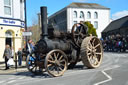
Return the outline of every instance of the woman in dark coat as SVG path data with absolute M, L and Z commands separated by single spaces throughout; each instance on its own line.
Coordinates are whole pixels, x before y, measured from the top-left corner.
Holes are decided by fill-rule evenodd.
M 9 59 L 10 58 L 11 58 L 12 53 L 9 45 L 6 45 L 6 49 L 5 47 L 3 58 L 5 59 L 5 68 L 6 66 L 5 70 L 9 69 L 9 67 L 7 63 Z

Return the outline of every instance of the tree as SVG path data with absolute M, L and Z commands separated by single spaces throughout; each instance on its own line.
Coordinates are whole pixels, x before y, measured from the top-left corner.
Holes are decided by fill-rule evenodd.
M 38 25 L 33 25 L 33 26 L 29 28 L 32 33 L 31 39 L 35 42 L 36 42 L 40 39 L 41 31 L 41 30 Z
M 88 33 L 87 31 L 88 35 L 92 34 L 93 36 L 97 36 L 96 30 L 93 26 L 89 21 L 87 21 L 83 23 L 88 27 Z

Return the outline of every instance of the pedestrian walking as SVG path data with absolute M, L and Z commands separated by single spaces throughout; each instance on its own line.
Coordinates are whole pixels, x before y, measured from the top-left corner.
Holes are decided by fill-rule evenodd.
M 19 48 L 17 53 L 18 55 L 18 63 L 20 67 L 22 64 L 22 50 L 23 49 Z
M 9 45 L 6 45 L 4 52 L 3 58 L 5 59 L 5 70 L 9 69 L 9 65 L 7 63 L 10 58 L 11 58 L 12 54 L 11 50 Z

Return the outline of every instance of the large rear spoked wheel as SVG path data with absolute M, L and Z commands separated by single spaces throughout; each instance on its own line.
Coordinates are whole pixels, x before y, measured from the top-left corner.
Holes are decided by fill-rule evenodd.
M 95 68 L 99 67 L 102 61 L 103 55 L 103 51 L 101 42 L 97 37 L 91 36 L 90 37 L 86 37 L 83 41 L 81 45 L 81 55 L 82 61 L 84 64 L 86 66 L 90 68 Z
M 49 52 L 46 57 L 45 62 L 45 68 L 48 73 L 52 76 L 55 77 L 62 76 L 67 69 L 67 64 L 68 62 L 67 57 L 63 51 L 59 50 L 53 50 Z

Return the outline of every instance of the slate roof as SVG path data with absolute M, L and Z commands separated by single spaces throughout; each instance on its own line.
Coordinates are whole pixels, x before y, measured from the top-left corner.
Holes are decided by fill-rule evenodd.
M 111 9 L 106 7 L 105 7 L 101 5 L 94 3 L 80 3 L 74 2 L 72 3 L 66 7 L 75 8 L 85 8 L 98 9 Z
M 107 32 L 118 29 L 128 27 L 128 15 L 126 16 L 121 18 L 113 21 L 102 31 L 102 33 Z
M 110 8 L 105 7 L 101 5 L 94 3 L 82 3 L 74 2 L 65 7 L 55 13 L 48 17 L 49 19 L 55 15 L 56 15 L 64 10 L 66 10 L 68 8 L 80 8 L 93 9 L 105 9 L 110 10 Z

